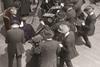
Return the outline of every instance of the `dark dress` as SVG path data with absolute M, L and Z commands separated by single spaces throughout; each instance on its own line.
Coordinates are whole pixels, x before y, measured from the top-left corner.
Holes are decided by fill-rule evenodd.
M 26 41 L 30 40 L 34 35 L 35 37 L 35 32 L 33 28 L 30 24 L 24 23 L 24 27 L 20 28 L 24 31 Z
M 62 48 L 60 54 L 59 53 L 60 58 L 60 62 L 59 67 L 64 67 L 64 62 L 66 62 L 67 67 L 73 67 L 73 65 L 71 61 L 71 59 L 72 59 L 78 56 L 78 53 L 75 47 L 75 37 L 73 32 L 71 30 L 68 36 L 63 35 L 65 36 L 62 35 L 63 39 L 62 37 L 62 41 L 61 41 L 64 47 Z

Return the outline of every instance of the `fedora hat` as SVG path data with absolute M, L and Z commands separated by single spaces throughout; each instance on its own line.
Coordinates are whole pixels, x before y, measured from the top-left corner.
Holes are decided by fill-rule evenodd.
M 54 32 L 48 27 L 46 28 L 42 31 L 41 36 L 43 36 L 44 39 L 48 39 L 53 37 L 54 36 Z
M 62 33 L 66 33 L 69 32 L 70 28 L 68 25 L 62 24 L 60 26 L 59 24 L 58 32 Z
M 85 12 L 88 11 L 93 11 L 95 9 L 91 6 L 87 6 L 84 10 Z

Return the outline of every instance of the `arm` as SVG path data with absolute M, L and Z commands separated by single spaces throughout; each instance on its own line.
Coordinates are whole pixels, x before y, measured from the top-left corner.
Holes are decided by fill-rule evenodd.
M 25 26 L 24 25 L 24 22 L 22 20 L 20 26 L 21 27 Z

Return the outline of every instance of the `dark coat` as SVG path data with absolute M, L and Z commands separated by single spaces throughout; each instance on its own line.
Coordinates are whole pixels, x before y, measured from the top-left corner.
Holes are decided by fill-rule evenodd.
M 25 42 L 24 33 L 21 29 L 17 28 L 15 29 L 11 29 L 7 31 L 6 42 L 8 45 L 8 53 L 13 53 L 11 54 L 16 53 L 18 54 L 16 55 L 21 55 L 24 51 L 23 43 Z
M 77 16 L 79 16 L 82 12 L 81 8 L 82 6 L 85 2 L 84 0 L 78 0 L 77 3 L 74 4 L 74 8 L 76 11 Z
M 90 36 L 94 34 L 95 30 L 96 17 L 94 13 L 93 15 L 89 15 L 86 19 L 85 21 L 85 25 L 83 29 L 84 30 L 86 34 Z
M 76 57 L 77 55 L 78 57 L 78 53 L 75 47 L 75 37 L 73 32 L 71 30 L 70 33 L 67 37 L 63 37 L 62 43 L 64 47 L 65 48 L 61 51 L 60 55 L 62 58 L 66 58 L 71 59 Z
M 41 49 L 40 63 L 40 67 L 57 67 L 56 63 L 57 65 L 57 53 L 59 53 L 60 49 L 59 43 L 60 45 L 60 43 L 56 41 L 52 40 L 48 41 L 50 40 L 43 42 L 40 43 Z
M 26 16 L 29 15 L 30 9 L 30 0 L 20 0 L 21 4 L 21 6 L 18 11 L 18 15 L 22 16 Z
M 4 5 L 4 9 L 6 9 L 11 6 L 14 2 L 16 0 L 2 0 Z

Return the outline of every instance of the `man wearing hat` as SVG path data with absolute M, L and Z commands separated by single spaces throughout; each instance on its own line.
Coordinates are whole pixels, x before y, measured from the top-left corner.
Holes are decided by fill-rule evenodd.
M 59 67 L 64 67 L 64 61 L 66 63 L 67 67 L 73 67 L 71 60 L 72 59 L 76 57 L 77 55 L 78 57 L 78 54 L 75 47 L 75 37 L 73 32 L 71 31 L 70 30 L 69 26 L 63 24 L 62 23 L 59 27 L 58 31 L 62 34 L 61 38 L 62 36 L 62 42 L 61 40 L 63 47 L 63 49 L 61 49 L 60 56 L 60 62 Z
M 63 7 L 63 9 L 66 13 L 67 17 L 66 20 L 70 23 L 73 28 L 73 31 L 75 31 L 75 27 L 76 19 L 76 12 L 74 8 L 73 9 L 74 4 L 67 4 L 67 5 Z
M 52 38 L 54 35 L 54 33 L 49 29 L 51 28 L 47 28 L 45 29 L 44 29 L 42 34 L 40 35 L 42 35 L 44 40 L 41 42 L 39 43 L 41 44 L 39 44 L 41 48 L 41 53 L 40 60 L 39 64 L 40 62 L 40 67 L 57 67 L 57 55 L 59 52 L 61 48 L 62 47 L 64 47 L 59 43 L 61 42 L 58 42 L 52 39 Z
M 88 6 L 84 9 L 85 13 L 89 16 L 86 17 L 85 23 L 82 23 L 84 33 L 82 35 L 86 43 L 85 45 L 90 48 L 91 48 L 91 44 L 88 38 L 88 36 L 92 36 L 94 34 L 95 30 L 96 16 L 94 12 L 93 13 L 94 8 L 90 6 Z
M 7 31 L 6 40 L 6 42 L 8 45 L 7 49 L 8 53 L 8 67 L 13 67 L 13 61 L 15 56 L 16 56 L 17 62 L 17 67 L 21 67 L 21 62 L 22 54 L 24 51 L 23 43 L 25 42 L 24 34 L 23 30 L 20 29 L 18 24 L 12 24 L 11 27 L 11 29 Z

